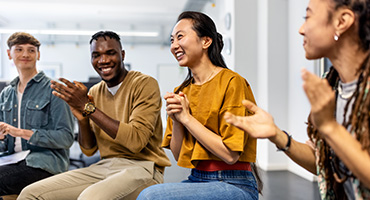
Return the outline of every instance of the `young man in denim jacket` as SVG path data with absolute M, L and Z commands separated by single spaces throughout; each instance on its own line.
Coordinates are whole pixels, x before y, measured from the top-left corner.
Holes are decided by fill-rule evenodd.
M 13 60 L 19 75 L 0 93 L 0 154 L 5 155 L 10 155 L 16 153 L 25 155 L 16 160 L 14 164 L 5 164 L 0 162 L 0 196 L 4 195 L 17 194 L 26 186 L 32 183 L 42 179 L 68 170 L 69 162 L 69 149 L 74 140 L 72 114 L 67 104 L 62 100 L 54 96 L 50 87 L 50 78 L 46 77 L 43 72 L 37 72 L 36 63 L 40 59 L 40 54 L 39 50 L 40 42 L 29 33 L 18 32 L 11 35 L 7 42 L 9 48 L 7 51 L 9 59 Z

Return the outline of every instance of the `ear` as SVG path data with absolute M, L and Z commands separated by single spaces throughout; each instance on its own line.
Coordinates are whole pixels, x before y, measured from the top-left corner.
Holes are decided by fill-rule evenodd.
M 38 62 L 40 59 L 40 51 L 37 51 L 38 54 L 37 57 Z
M 9 60 L 13 59 L 12 58 L 10 54 L 10 49 L 8 49 L 7 52 Z
M 204 49 L 208 49 L 210 45 L 211 45 L 213 41 L 212 38 L 208 37 L 209 36 L 206 36 L 202 37 L 203 50 Z
M 347 8 L 339 8 L 335 15 L 334 24 L 336 31 L 339 35 L 341 35 L 349 29 L 354 24 L 356 16 L 355 15 L 353 11 Z

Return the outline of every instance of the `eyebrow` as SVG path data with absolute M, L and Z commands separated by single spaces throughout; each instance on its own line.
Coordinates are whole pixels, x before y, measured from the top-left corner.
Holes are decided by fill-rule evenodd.
M 107 53 L 114 53 L 118 52 L 114 49 L 110 49 L 105 52 Z
M 174 37 L 175 34 L 176 35 L 180 32 L 182 32 L 182 30 L 177 31 L 173 36 L 172 34 L 171 33 L 171 37 Z
M 13 46 L 16 48 L 20 48 L 31 49 L 37 48 L 38 47 L 31 45 L 33 46 L 23 46 L 23 44 L 18 44 Z
M 103 52 L 97 51 L 92 51 L 91 54 L 102 54 L 107 53 L 118 52 L 114 49 L 109 49 Z

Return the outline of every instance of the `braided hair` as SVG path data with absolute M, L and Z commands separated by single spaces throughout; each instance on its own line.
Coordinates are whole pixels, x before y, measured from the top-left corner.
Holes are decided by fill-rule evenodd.
M 370 59 L 366 58 L 358 71 L 359 77 L 356 89 L 354 93 L 348 101 L 344 109 L 344 120 L 342 125 L 347 129 L 350 127 L 350 132 L 355 135 L 357 140 L 361 143 L 362 149 L 367 150 L 370 155 L 369 109 L 370 105 L 370 95 L 368 95 L 370 79 Z M 331 0 L 334 4 L 334 10 L 345 7 L 352 10 L 355 14 L 359 28 L 358 31 L 359 45 L 364 51 L 368 51 L 370 48 L 370 0 Z M 346 195 L 341 194 L 343 191 L 342 184 L 336 182 L 334 175 L 334 170 L 331 166 L 332 155 L 330 146 L 323 140 L 315 127 L 313 127 L 309 115 L 308 122 L 309 125 L 307 129 L 308 135 L 312 141 L 316 142 L 316 146 L 320 146 L 319 151 L 319 160 L 318 164 L 320 169 L 324 169 L 324 177 L 327 184 L 327 188 L 333 190 L 337 199 Z M 332 67 L 326 77 L 330 85 L 335 89 L 339 80 L 338 72 Z M 353 99 L 352 110 L 347 122 L 346 117 L 348 109 Z M 330 21 L 333 13 L 329 13 L 329 19 Z M 361 185 L 360 183 L 360 188 L 365 188 Z
M 111 40 L 112 39 L 116 40 L 119 44 L 121 49 L 122 49 L 122 47 L 119 35 L 116 33 L 112 31 L 100 31 L 96 33 L 91 37 L 90 43 L 89 41 L 90 45 L 94 40 L 98 40 L 98 38 L 102 37 L 103 39 L 104 37 L 105 41 L 108 36 Z

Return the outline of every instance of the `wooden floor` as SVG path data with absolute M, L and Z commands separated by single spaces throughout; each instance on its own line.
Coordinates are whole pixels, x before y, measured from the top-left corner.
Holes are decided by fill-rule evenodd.
M 262 179 L 264 183 L 263 195 L 258 199 L 263 200 L 320 200 L 319 190 L 318 189 L 317 182 L 311 182 L 296 175 L 288 171 L 271 171 L 267 172 L 260 170 L 261 172 Z

